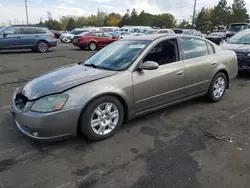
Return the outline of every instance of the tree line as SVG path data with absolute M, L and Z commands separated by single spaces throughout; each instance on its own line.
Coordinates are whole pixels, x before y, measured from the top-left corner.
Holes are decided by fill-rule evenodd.
M 86 26 L 94 26 L 98 27 L 105 26 L 117 26 L 121 27 L 125 25 L 136 25 L 151 26 L 171 28 L 175 27 L 186 28 L 191 28 L 199 30 L 203 32 L 207 32 L 211 31 L 212 27 L 218 25 L 226 25 L 230 23 L 239 22 L 243 22 L 249 19 L 249 17 L 244 0 L 234 0 L 232 6 L 228 5 L 227 0 L 220 0 L 217 5 L 212 8 L 207 8 L 203 7 L 200 11 L 196 13 L 193 22 L 191 23 L 186 20 L 184 20 L 178 23 L 173 14 L 167 13 L 159 14 L 155 15 L 142 11 L 139 13 L 134 9 L 130 12 L 129 10 L 123 15 L 114 12 L 108 14 L 104 12 L 99 11 L 95 14 L 88 16 L 65 16 L 61 17 L 59 21 L 52 18 L 51 12 L 48 12 L 48 16 L 47 20 L 43 22 L 42 18 L 38 24 L 53 30 L 73 30 L 74 28 L 78 28 Z

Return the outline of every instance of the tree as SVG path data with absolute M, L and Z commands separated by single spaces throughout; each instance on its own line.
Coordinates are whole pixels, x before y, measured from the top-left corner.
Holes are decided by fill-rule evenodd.
M 246 3 L 245 4 L 244 0 L 234 0 L 232 6 L 232 13 L 231 20 L 229 21 L 234 22 L 243 22 L 248 19 L 249 19 L 249 15 L 247 14 Z
M 213 25 L 228 25 L 226 24 L 230 23 L 231 7 L 227 5 L 227 1 L 225 0 L 220 0 L 216 6 L 214 7 L 211 18 L 211 21 Z
M 66 27 L 68 31 L 72 31 L 71 30 L 75 29 L 75 20 L 71 17 L 70 17 Z
M 211 9 L 205 9 L 205 7 L 203 7 L 195 19 L 195 21 L 196 29 L 200 31 L 205 33 L 206 32 L 211 30 L 212 25 L 211 18 L 211 14 L 213 10 Z
M 122 17 L 120 22 L 119 25 L 121 27 L 125 25 L 130 25 L 130 21 L 129 10 L 127 10 L 127 13 Z
M 118 26 L 121 20 L 121 15 L 117 13 L 113 13 L 115 12 L 111 13 L 105 16 L 107 17 L 104 17 L 104 25 L 114 26 Z
M 138 15 L 136 10 L 134 9 L 133 9 L 130 16 L 130 22 L 129 20 L 131 26 L 132 25 L 139 25 L 137 23 L 138 19 Z

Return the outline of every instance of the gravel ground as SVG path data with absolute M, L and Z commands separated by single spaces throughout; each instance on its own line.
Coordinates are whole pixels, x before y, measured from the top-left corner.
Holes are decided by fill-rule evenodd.
M 250 187 L 250 83 L 250 74 L 245 74 L 232 81 L 231 86 L 223 100 L 217 103 L 209 103 L 203 98 L 195 100 L 147 115 L 129 122 L 113 137 L 101 142 L 90 142 L 80 137 L 57 143 L 46 144 L 34 142 L 19 133 L 8 110 L 13 92 L 16 87 L 51 69 L 83 60 L 94 54 L 89 51 L 81 51 L 69 44 L 63 44 L 59 43 L 58 47 L 45 54 L 41 54 L 25 51 L 0 52 L 0 187 L 7 188 L 87 188 L 169 188 L 212 188 L 246 188 Z

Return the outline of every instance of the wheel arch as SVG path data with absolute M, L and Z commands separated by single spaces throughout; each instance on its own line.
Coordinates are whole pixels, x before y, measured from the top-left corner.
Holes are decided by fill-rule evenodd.
M 89 100 L 88 100 L 86 104 L 82 107 L 81 112 L 78 118 L 77 129 L 77 133 L 79 133 L 79 127 L 80 119 L 82 115 L 83 112 L 84 114 L 84 111 L 88 106 L 91 102 L 100 97 L 107 96 L 112 96 L 117 98 L 121 103 L 123 107 L 124 111 L 124 115 L 123 122 L 127 122 L 129 118 L 129 109 L 128 104 L 125 99 L 121 95 L 116 93 L 109 92 L 107 93 L 103 93 L 95 96 Z

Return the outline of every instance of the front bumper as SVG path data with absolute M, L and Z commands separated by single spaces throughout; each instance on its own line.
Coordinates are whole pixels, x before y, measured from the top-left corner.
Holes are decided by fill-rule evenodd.
M 238 69 L 239 71 L 243 71 L 250 70 L 250 58 L 248 59 L 239 59 L 238 62 Z
M 15 122 L 17 127 L 22 133 L 31 138 L 35 140 L 46 141 L 57 141 L 76 136 L 77 134 L 77 129 L 78 121 L 81 111 L 81 107 L 78 107 L 70 109 L 61 110 L 56 112 L 46 113 L 41 113 L 29 111 L 22 111 L 18 109 L 15 104 L 13 100 L 10 109 L 10 111 L 13 116 Z

